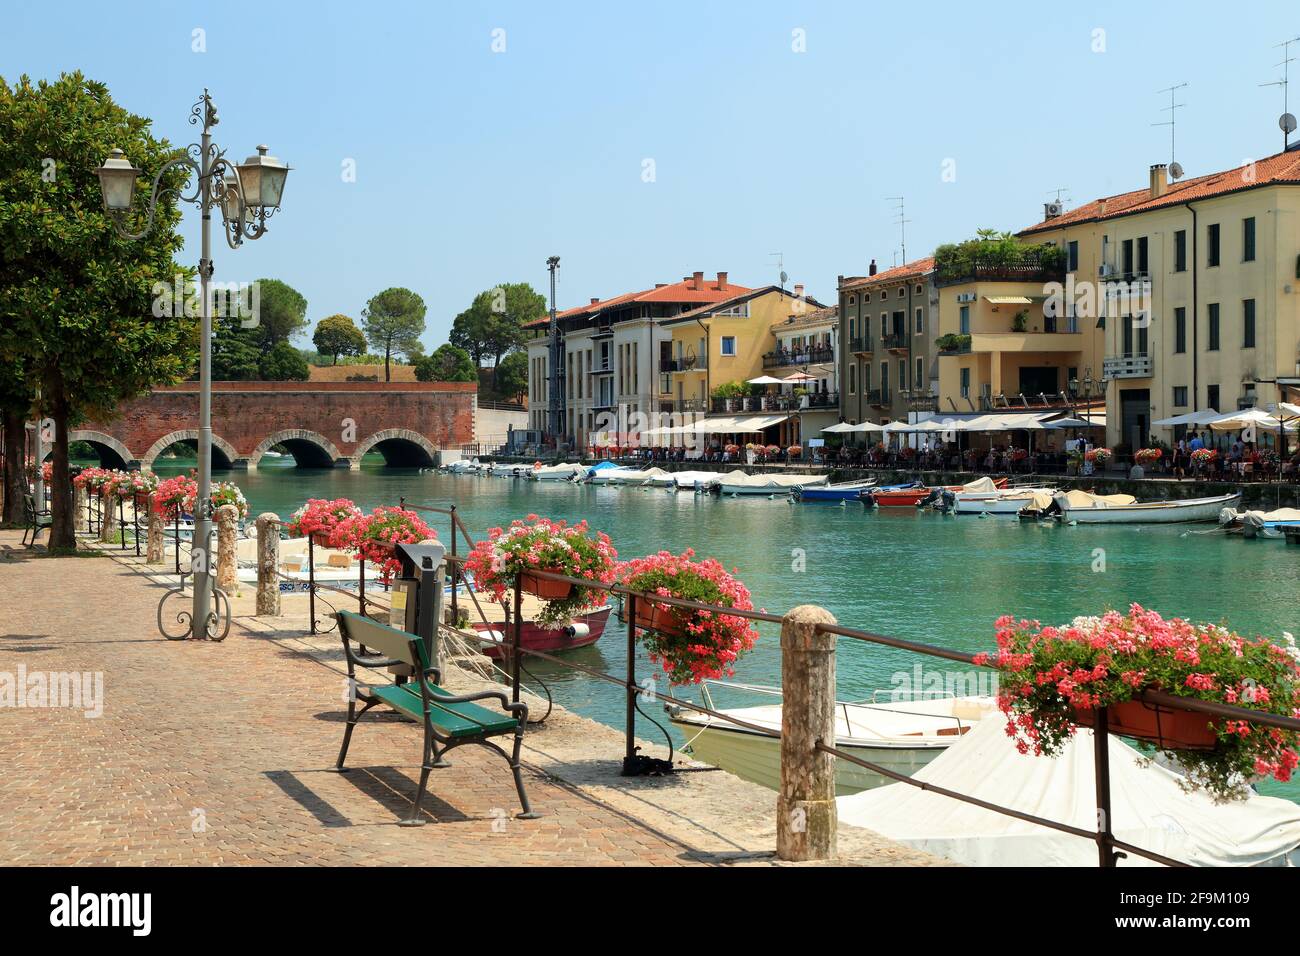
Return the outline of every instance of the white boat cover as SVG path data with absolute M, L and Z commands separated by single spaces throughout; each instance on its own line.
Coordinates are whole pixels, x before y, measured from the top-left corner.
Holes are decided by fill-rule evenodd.
M 1117 838 L 1176 860 L 1200 866 L 1284 865 L 1300 842 L 1300 805 L 1279 798 L 1252 796 L 1244 801 L 1217 805 L 1203 792 L 1184 793 L 1179 775 L 1146 759 L 1114 736 L 1109 740 L 1113 832 Z M 1097 866 L 1097 849 L 1091 840 L 1049 829 L 898 782 L 837 799 L 840 822 L 869 829 L 896 841 L 970 866 Z M 982 720 L 957 743 L 916 774 L 914 778 L 1002 806 L 1092 831 L 1097 826 L 1092 731 L 1081 729 L 1058 758 L 1018 754 L 1002 720 Z M 1119 861 L 1120 866 L 1154 866 L 1152 862 L 1131 854 Z
M 697 482 L 706 487 L 712 485 L 722 478 L 721 473 L 709 471 L 681 471 L 679 472 L 671 473 L 672 483 L 681 488 L 693 488 Z
M 962 485 L 961 492 L 984 493 L 988 493 L 997 490 L 995 482 L 989 476 L 985 476 Z
M 577 474 L 586 474 L 587 466 L 580 464 L 564 463 L 532 470 L 533 477 L 542 480 L 571 477 Z
M 638 484 L 656 478 L 670 476 L 671 472 L 655 467 L 650 469 L 621 471 L 617 472 L 611 470 L 597 477 L 607 477 L 608 483 L 615 484 Z
M 801 485 L 807 487 L 825 485 L 828 480 L 826 475 L 759 474 L 749 475 L 739 470 L 728 473 L 722 477 L 720 482 L 724 489 L 731 487 L 786 489 Z
M 1224 509 L 1221 513 L 1220 524 L 1228 524 L 1236 522 L 1257 528 L 1261 528 L 1270 523 L 1281 522 L 1293 522 L 1300 523 L 1300 509 L 1283 508 L 1271 511 L 1249 510 L 1242 512 L 1237 512 L 1230 509 Z
M 1125 494 L 1099 495 L 1077 489 L 1073 489 L 1060 496 L 1064 501 L 1064 505 L 1067 510 L 1074 509 L 1102 508 L 1132 505 L 1136 503 L 1136 497 Z

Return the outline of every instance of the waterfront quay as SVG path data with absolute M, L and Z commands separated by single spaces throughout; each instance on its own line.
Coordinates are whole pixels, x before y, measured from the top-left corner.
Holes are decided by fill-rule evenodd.
M 368 716 L 354 736 L 347 775 L 331 773 L 346 714 L 346 674 L 338 632 L 309 635 L 305 595 L 285 595 L 281 617 L 255 617 L 251 587 L 233 599 L 234 624 L 225 642 L 164 640 L 154 619 L 159 598 L 175 580 L 132 555 L 50 559 L 19 546 L 19 531 L 0 531 L 0 672 L 102 676 L 102 715 L 86 716 L 84 707 L 0 707 L 0 858 L 17 865 L 494 865 L 709 866 L 774 864 L 776 794 L 712 768 L 681 761 L 682 772 L 663 777 L 620 777 L 623 734 L 560 708 L 526 735 L 522 764 L 537 820 L 517 820 L 514 788 L 498 757 L 479 748 L 461 748 L 431 779 L 422 828 L 401 828 L 419 777 L 419 727 L 395 716 Z M 877 865 L 946 865 L 935 858 L 858 829 L 841 828 L 837 862 Z M 447 680 L 458 691 L 481 687 L 482 679 L 452 668 Z

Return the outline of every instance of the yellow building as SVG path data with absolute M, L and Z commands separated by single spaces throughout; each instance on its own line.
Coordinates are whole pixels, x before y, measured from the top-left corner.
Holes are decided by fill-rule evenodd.
M 1104 383 L 1107 412 L 1107 444 L 1137 448 L 1153 434 L 1169 442 L 1175 432 L 1152 426 L 1152 421 L 1210 408 L 1223 411 L 1294 399 L 1300 387 L 1300 151 L 1296 147 L 1241 167 L 1172 183 L 1163 163 L 1150 167 L 1146 188 L 1099 199 L 1069 211 L 1049 207 L 1047 218 L 1018 234 L 1028 242 L 1051 242 L 1067 251 L 1072 281 L 1067 292 L 1083 334 L 1099 327 L 1102 340 L 1101 362 L 1083 360 Z

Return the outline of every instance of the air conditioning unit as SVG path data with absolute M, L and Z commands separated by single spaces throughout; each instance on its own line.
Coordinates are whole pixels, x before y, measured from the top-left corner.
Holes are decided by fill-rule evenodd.
M 956 297 L 956 301 L 959 303 L 968 303 L 976 301 L 977 297 L 976 293 L 967 292 L 965 293 L 959 293 Z
M 1044 204 L 1045 214 L 1046 219 L 1056 218 L 1062 215 L 1064 211 L 1064 207 L 1062 203 L 1058 202 L 1050 202 Z

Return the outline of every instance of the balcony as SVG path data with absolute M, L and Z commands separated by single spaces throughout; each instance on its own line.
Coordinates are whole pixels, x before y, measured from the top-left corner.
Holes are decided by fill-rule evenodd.
M 614 370 L 612 361 L 606 360 L 603 362 L 595 362 L 588 372 L 593 375 L 604 374 L 612 374 Z
M 822 346 L 796 350 L 781 349 L 763 355 L 763 368 L 775 368 L 830 363 L 834 362 L 834 351 L 831 347 Z
M 834 392 L 816 392 L 803 395 L 753 396 L 741 398 L 713 398 L 710 404 L 710 412 L 716 414 L 753 413 L 762 412 L 792 412 L 839 408 L 839 394 Z
M 675 413 L 692 412 L 698 412 L 702 413 L 708 411 L 708 404 L 704 399 L 696 398 L 689 399 L 679 399 L 674 401 L 671 405 L 671 411 Z
M 908 342 L 906 333 L 896 332 L 882 336 L 882 346 L 887 350 L 894 353 L 901 352 L 906 352 L 908 349 Z
M 935 278 L 936 285 L 943 286 L 976 281 L 1039 282 L 1064 281 L 1066 272 L 1063 259 L 1045 258 L 1033 253 L 1027 253 L 1011 259 L 996 261 L 977 258 L 953 263 L 937 272 Z
M 852 352 L 856 354 L 873 354 L 874 350 L 874 344 L 872 339 L 865 337 L 858 337 L 850 340 L 850 347 Z
M 661 359 L 659 365 L 660 373 L 671 373 L 695 371 L 701 371 L 707 368 L 707 358 L 699 356 L 684 356 L 678 359 Z
M 892 398 L 889 390 L 873 389 L 868 392 L 868 404 L 874 407 L 881 408 L 889 407 L 892 403 Z
M 908 400 L 908 410 L 920 412 L 927 411 L 934 412 L 938 410 L 938 395 L 927 393 L 911 395 Z
M 599 339 L 612 337 L 614 333 L 612 326 L 608 325 L 598 327 L 592 334 L 591 339 Z
M 1106 357 L 1103 361 L 1103 375 L 1105 379 L 1134 379 L 1151 377 L 1153 373 L 1153 357 L 1149 354 L 1131 354 L 1126 355 Z

